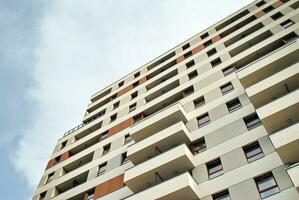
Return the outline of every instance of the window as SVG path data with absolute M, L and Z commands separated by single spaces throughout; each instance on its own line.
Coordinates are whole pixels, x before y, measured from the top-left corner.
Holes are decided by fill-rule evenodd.
M 243 148 L 245 155 L 247 159 L 248 163 L 252 162 L 261 158 L 264 156 L 263 152 L 258 142 L 255 142 L 255 143 L 248 145 L 244 147 Z
M 117 94 L 115 94 L 111 96 L 110 99 L 111 101 L 115 99 L 116 97 L 117 99 Z
M 209 35 L 207 31 L 205 34 L 204 32 L 204 34 L 200 36 L 202 40 L 208 37 Z
M 212 44 L 212 40 L 209 40 L 203 44 L 206 48 L 207 47 L 211 45 Z
M 292 20 L 289 19 L 285 21 L 280 24 L 280 25 L 285 29 L 295 24 L 294 23 Z
M 139 81 L 137 81 L 132 84 L 133 88 L 137 87 L 139 85 Z
M 182 46 L 183 51 L 184 50 L 185 50 L 190 47 L 190 44 L 188 43 Z
M 45 182 L 45 184 L 47 184 L 51 182 L 53 180 L 54 176 L 54 172 L 53 172 L 49 174 L 48 174 L 47 178 Z
M 115 109 L 119 107 L 119 101 L 113 104 L 113 109 Z
M 88 191 L 86 200 L 94 200 L 94 191 L 90 192 L 89 193 Z
M 210 179 L 214 178 L 223 174 L 223 169 L 222 164 L 220 158 L 219 158 L 215 160 L 206 164 L 207 166 L 209 178 Z
M 224 75 L 225 76 L 226 76 L 234 72 L 235 71 L 235 67 L 232 65 L 230 66 L 229 66 L 223 69 L 222 71 Z
M 129 163 L 129 160 L 127 156 L 127 153 L 123 153 L 122 156 L 122 162 L 121 163 L 122 165 L 127 163 L 128 161 Z
M 128 134 L 129 135 L 125 135 L 124 144 L 126 144 L 132 141 L 132 139 L 130 135 Z
M 270 5 L 271 6 L 269 6 L 262 10 L 263 11 L 266 13 L 271 12 L 274 8 L 274 7 Z
M 46 191 L 42 193 L 39 195 L 39 196 L 38 200 L 44 200 L 46 196 Z
M 124 81 L 122 81 L 118 83 L 118 87 L 122 87 L 124 85 Z
M 230 92 L 234 89 L 233 84 L 232 86 L 231 82 L 228 83 L 220 87 L 222 94 L 224 95 Z
M 99 176 L 105 173 L 107 168 L 107 163 L 106 162 L 100 165 L 99 164 L 98 173 L 97 175 Z
M 109 133 L 110 132 L 106 131 L 102 133 L 100 137 L 100 140 L 103 140 L 109 137 Z
M 102 155 L 107 155 L 105 154 L 109 153 L 110 149 L 110 144 L 108 144 L 103 147 L 103 151 Z
M 242 105 L 241 104 L 238 98 L 236 98 L 226 103 L 226 105 L 228 109 L 229 112 L 232 112 L 240 108 L 241 108 Z
M 56 157 L 55 160 L 56 163 L 59 163 L 61 159 L 61 155 L 60 155 Z
M 204 126 L 210 123 L 210 120 L 209 115 L 210 114 L 206 113 L 197 118 L 198 126 L 199 128 Z
M 185 52 L 184 57 L 185 59 L 191 56 L 192 56 L 192 51 L 190 51 L 186 53 Z
M 217 53 L 216 49 L 214 48 L 210 50 L 207 52 L 207 54 L 209 57 Z
M 130 105 L 129 108 L 129 112 L 131 112 L 135 110 L 137 105 L 138 104 L 134 103 Z
M 134 78 L 136 78 L 140 76 L 140 72 L 138 72 L 134 74 Z
M 110 119 L 110 123 L 116 120 L 117 116 L 117 114 L 115 114 L 111 116 Z
M 193 92 L 194 94 L 194 89 L 192 85 L 191 87 L 189 87 L 183 91 L 183 96 L 185 97 L 191 95 Z
M 188 74 L 189 80 L 190 80 L 198 76 L 198 74 L 196 70 L 193 71 Z
M 137 91 L 131 94 L 131 99 L 133 99 L 137 97 L 138 96 L 138 92 Z
M 213 200 L 230 200 L 231 199 L 229 193 L 229 192 L 230 191 L 227 190 L 223 191 L 219 193 L 213 195 Z
M 274 20 L 280 19 L 279 18 L 283 17 L 283 14 L 280 12 L 278 12 L 270 17 Z
M 223 62 L 221 60 L 220 58 L 217 58 L 212 61 L 211 62 L 212 67 L 215 67 Z
M 266 5 L 266 2 L 262 0 L 262 1 L 259 2 L 255 5 L 258 7 L 260 7 L 264 5 L 265 3 Z
M 194 60 L 192 60 L 186 63 L 187 70 L 188 69 L 193 66 L 195 65 L 195 64 Z
M 197 108 L 205 104 L 205 101 L 204 96 L 202 96 L 198 98 L 193 101 L 195 109 L 196 108 Z
M 205 140 L 206 139 L 202 138 L 200 139 L 196 142 L 192 144 L 191 145 L 191 150 L 193 154 L 194 155 L 195 155 L 205 150 L 206 150 L 206 145 Z
M 281 191 L 280 190 L 271 172 L 262 176 L 255 178 L 255 182 L 257 186 L 258 190 L 260 194 L 261 198 L 265 198 L 277 193 Z
M 256 113 L 253 114 L 248 116 L 244 118 L 244 121 L 248 130 L 251 130 L 261 125 L 261 122 L 259 118 Z
M 60 150 L 64 148 L 65 148 L 65 147 L 67 143 L 67 141 L 65 141 L 61 143 Z

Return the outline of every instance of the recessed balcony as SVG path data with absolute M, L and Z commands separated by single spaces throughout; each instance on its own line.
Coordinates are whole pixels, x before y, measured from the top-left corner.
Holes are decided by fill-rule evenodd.
M 167 200 L 195 200 L 199 199 L 199 193 L 197 184 L 192 177 L 188 172 L 187 172 L 180 175 L 174 177 L 161 183 L 141 192 L 137 193 L 125 199 L 128 200 L 141 200 L 139 199 L 148 200 L 152 199 Z
M 129 159 L 133 164 L 137 165 L 153 157 L 158 153 L 156 152 L 164 152 L 174 147 L 184 143 L 188 145 L 191 143 L 190 137 L 190 133 L 183 122 L 177 122 L 177 123 L 159 132 L 158 132 L 151 136 L 145 139 L 130 146 L 129 146 L 127 155 Z
M 141 192 L 162 182 L 178 175 L 179 174 L 186 172 L 190 170 L 194 167 L 193 155 L 185 144 L 183 144 L 165 152 L 162 152 L 153 158 L 150 159 L 125 171 L 124 181 L 127 186 L 135 193 Z
M 287 169 L 287 172 L 298 192 L 299 192 L 299 162 L 298 162 L 294 164 Z
M 131 137 L 135 140 L 133 141 L 138 142 L 164 129 L 180 121 L 185 122 L 187 121 L 187 114 L 184 109 L 180 103 L 176 103 L 172 105 L 163 109 L 156 113 L 147 117 L 135 124 L 131 126 Z
M 293 163 L 299 161 L 299 131 L 298 133 L 299 127 L 299 122 L 296 123 L 291 125 L 269 136 L 275 148 L 279 154 L 281 158 L 284 163 Z

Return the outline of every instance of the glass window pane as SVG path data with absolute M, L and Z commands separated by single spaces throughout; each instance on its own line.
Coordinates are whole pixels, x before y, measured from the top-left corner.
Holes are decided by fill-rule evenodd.
M 280 191 L 278 187 L 275 187 L 271 189 L 260 193 L 260 194 L 262 198 L 265 198 L 271 195 L 278 193 Z
M 274 176 L 268 176 L 270 177 L 266 177 L 265 179 L 258 181 L 258 187 L 260 191 L 262 191 L 268 188 L 272 187 L 276 185 L 276 183 L 273 177 Z

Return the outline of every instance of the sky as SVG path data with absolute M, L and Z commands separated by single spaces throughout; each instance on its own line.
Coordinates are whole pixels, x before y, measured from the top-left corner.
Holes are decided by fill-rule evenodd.
M 204 1 L 200 0 L 162 0 L 158 1 L 148 0 L 87 0 L 0 0 L 0 90 L 1 94 L 0 107 L 0 191 L 1 199 L 12 200 L 27 200 L 31 199 L 56 143 L 64 132 L 81 123 L 90 96 L 151 60 L 251 2 L 251 0 Z

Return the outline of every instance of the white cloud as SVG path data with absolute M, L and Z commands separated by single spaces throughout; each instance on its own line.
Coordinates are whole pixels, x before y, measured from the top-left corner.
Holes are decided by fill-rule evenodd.
M 37 81 L 37 86 L 27 93 L 36 103 L 37 111 L 34 115 L 33 126 L 23 133 L 13 158 L 16 169 L 25 175 L 29 186 L 33 191 L 38 182 L 58 138 L 62 136 L 63 132 L 80 123 L 90 96 L 98 90 L 113 82 L 186 39 L 250 2 L 249 0 L 233 0 L 225 2 L 225 7 L 215 7 L 215 2 L 193 0 L 187 1 L 172 0 L 156 1 L 145 0 L 117 1 L 100 1 L 92 0 L 88 1 L 58 0 L 52 0 L 39 27 L 41 36 L 37 49 L 34 49 L 36 56 L 36 63 L 33 69 L 33 78 Z

